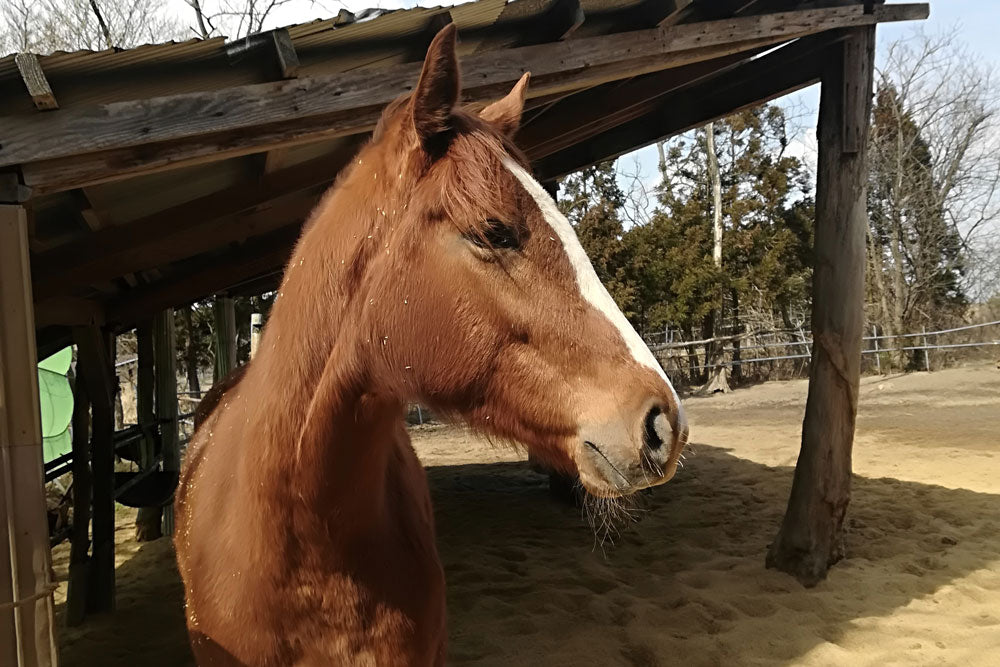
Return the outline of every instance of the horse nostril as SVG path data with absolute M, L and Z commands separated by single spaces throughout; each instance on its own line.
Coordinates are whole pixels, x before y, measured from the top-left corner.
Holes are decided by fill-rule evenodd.
M 661 413 L 661 409 L 655 405 L 647 414 L 644 421 L 644 444 L 651 450 L 657 450 L 661 448 L 664 443 L 655 428 L 655 422 Z

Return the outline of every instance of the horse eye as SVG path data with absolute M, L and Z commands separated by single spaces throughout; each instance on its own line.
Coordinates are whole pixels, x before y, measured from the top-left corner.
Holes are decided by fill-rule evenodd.
M 498 220 L 491 219 L 486 221 L 486 227 L 479 233 L 471 233 L 468 238 L 471 242 L 479 247 L 489 249 L 518 249 L 522 245 L 517 230 L 511 226 Z

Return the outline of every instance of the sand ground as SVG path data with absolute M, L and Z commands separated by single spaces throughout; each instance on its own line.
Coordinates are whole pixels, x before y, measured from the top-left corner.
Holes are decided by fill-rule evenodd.
M 848 517 L 847 556 L 816 589 L 805 590 L 789 576 L 763 568 L 764 555 L 784 510 L 797 451 L 806 390 L 805 381 L 770 383 L 726 395 L 686 400 L 692 424 L 692 455 L 674 480 L 645 499 L 638 522 L 624 527 L 613 543 L 600 546 L 579 511 L 549 500 L 546 479 L 530 471 L 518 453 L 496 449 L 452 426 L 415 429 L 414 444 L 427 467 L 437 514 L 439 547 L 448 580 L 450 631 L 449 664 L 460 665 L 989 665 L 1000 665 L 1000 373 L 990 364 L 925 374 L 863 379 L 855 454 L 855 493 Z M 120 513 L 118 539 L 118 611 L 60 633 L 64 666 L 191 665 L 183 624 L 181 590 L 168 540 L 139 545 L 131 540 L 131 514 Z M 69 547 L 62 545 L 53 552 L 57 574 L 64 580 Z M 65 584 L 56 595 L 60 610 L 65 596 Z

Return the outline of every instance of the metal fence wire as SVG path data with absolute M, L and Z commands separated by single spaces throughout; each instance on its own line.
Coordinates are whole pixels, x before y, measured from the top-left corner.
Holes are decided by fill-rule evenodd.
M 661 332 L 655 335 L 664 339 L 664 343 L 649 343 L 649 337 L 645 337 L 652 351 L 660 357 L 661 363 L 669 361 L 677 362 L 682 370 L 699 371 L 716 367 L 715 364 L 692 363 L 707 350 L 709 345 L 720 343 L 725 345 L 721 356 L 730 358 L 718 364 L 730 368 L 764 362 L 810 359 L 813 340 L 806 337 L 801 329 L 786 330 L 759 331 L 692 341 L 682 341 L 677 331 Z M 950 342 L 928 342 L 941 336 L 996 327 L 996 334 L 1000 336 L 1000 320 L 996 320 L 935 331 L 924 331 L 894 335 L 878 334 L 874 327 L 871 335 L 863 337 L 862 357 L 872 354 L 876 367 L 881 370 L 881 355 L 900 352 L 924 352 L 923 358 L 925 369 L 931 370 L 930 351 L 1000 346 L 1000 338 L 986 338 L 976 341 Z M 767 355 L 766 351 L 777 348 L 793 349 L 805 347 L 805 352 L 796 352 L 780 355 Z M 773 342 L 763 342 L 759 339 L 784 335 L 798 339 Z M 758 350 L 765 351 L 765 356 L 744 356 Z M 915 344 L 904 344 L 914 339 Z M 888 340 L 888 346 L 881 343 Z M 675 350 L 682 354 L 672 354 Z

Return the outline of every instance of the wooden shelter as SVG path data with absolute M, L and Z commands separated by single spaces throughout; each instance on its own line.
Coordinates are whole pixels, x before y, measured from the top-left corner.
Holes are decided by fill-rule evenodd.
M 849 496 L 850 458 L 859 377 L 865 221 L 865 165 L 876 23 L 926 18 L 927 4 L 886 4 L 864 0 L 480 0 L 456 7 L 339 16 L 229 41 L 220 38 L 106 51 L 11 56 L 0 60 L 0 359 L 3 373 L 0 427 L 3 474 L 3 543 L 11 545 L 10 558 L 0 558 L 0 662 L 6 665 L 53 664 L 50 586 L 42 501 L 41 453 L 34 361 L 73 341 L 79 345 L 79 372 L 92 408 L 93 554 L 79 553 L 94 609 L 113 606 L 112 363 L 108 345 L 115 333 L 138 326 L 158 340 L 157 364 L 168 370 L 170 345 L 159 313 L 210 295 L 259 293 L 275 286 L 305 216 L 373 128 L 383 105 L 413 87 L 426 46 L 441 25 L 458 24 L 466 102 L 482 105 L 506 92 L 526 70 L 533 74 L 520 142 L 544 182 L 821 81 L 813 357 L 803 443 L 788 513 L 768 561 L 813 583 L 840 554 L 841 524 Z M 161 457 L 164 466 L 177 465 L 168 452 Z M 85 438 L 75 450 L 87 454 Z

